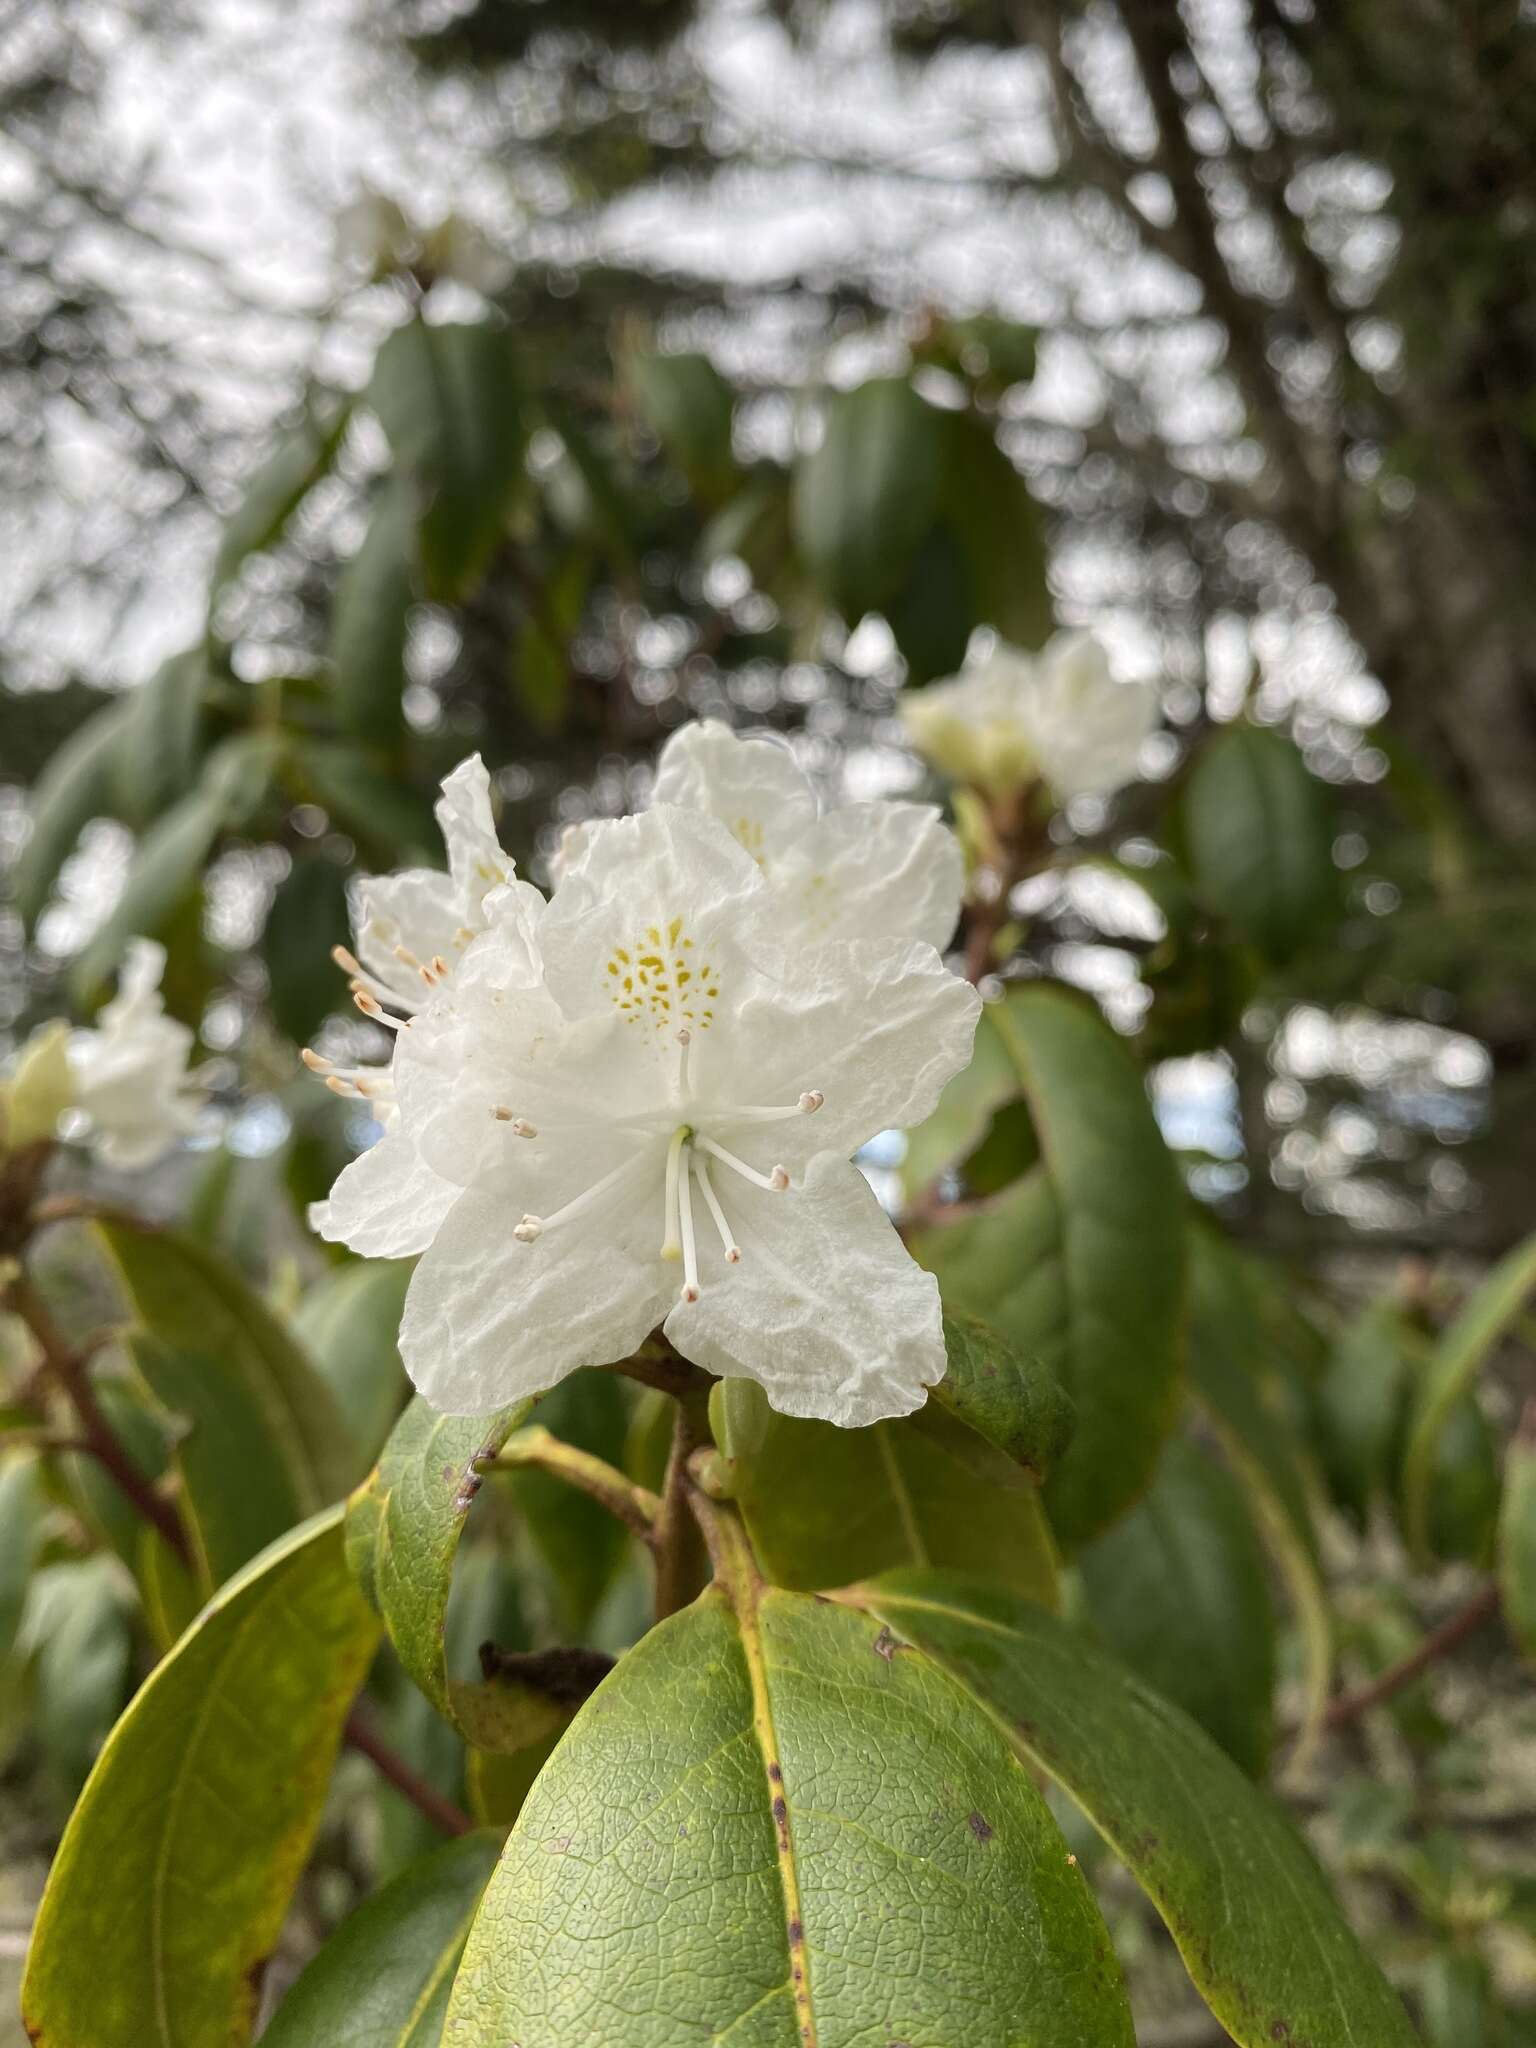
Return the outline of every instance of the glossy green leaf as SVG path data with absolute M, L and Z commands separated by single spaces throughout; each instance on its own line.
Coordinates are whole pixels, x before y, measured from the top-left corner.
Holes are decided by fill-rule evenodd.
M 413 600 L 416 520 L 411 487 L 405 478 L 396 477 L 379 492 L 361 545 L 338 579 L 332 618 L 330 653 L 334 671 L 337 714 L 342 724 L 364 740 L 389 745 L 404 726 L 405 648 L 408 617 Z
M 376 1461 L 410 1391 L 398 1350 L 399 1324 L 414 1262 L 407 1260 L 354 1261 L 334 1270 L 306 1292 L 294 1316 L 294 1329 L 337 1400 L 362 1466 Z
M 30 834 L 10 876 L 10 889 L 19 912 L 29 926 L 46 903 L 65 860 L 73 850 L 84 827 L 96 817 L 111 814 L 115 804 L 112 769 L 126 724 L 133 711 L 132 698 L 125 696 L 87 719 L 53 754 L 30 793 Z
M 739 1620 L 719 1590 L 648 1634 L 588 1701 L 530 1793 L 470 1934 L 444 2026 L 444 2048 L 505 2048 L 508 2043 L 602 2042 L 644 2048 L 728 2040 L 734 2048 L 870 2048 L 870 2044 L 946 2042 L 981 2048 L 1131 2043 L 1131 2021 L 1103 1922 L 1042 1800 L 993 1720 L 928 1659 L 899 1651 L 868 1616 L 770 1589 Z
M 138 1692 L 104 1747 L 64 1835 L 38 1916 L 23 1988 L 23 2015 L 40 2048 L 115 2048 L 127 2040 L 148 2048 L 236 2048 L 254 2019 L 260 1969 L 277 1938 L 319 1818 L 346 1713 L 374 1652 L 378 1628 L 345 1572 L 338 1506 L 285 1536 L 225 1586 Z
M 913 1232 L 913 1253 L 938 1276 L 947 1307 L 972 1311 L 1056 1376 L 1076 1406 L 1076 1429 L 1046 1486 L 1052 1525 L 1066 1545 L 1074 1547 L 1109 1526 L 1147 1484 L 1175 1410 L 1181 1357 L 1185 1254 L 1184 1197 L 1174 1163 L 1157 1130 L 1138 1069 L 1116 1035 L 1090 1007 L 1058 989 L 1020 987 L 984 1011 L 983 1022 L 1007 1055 L 1040 1135 L 1041 1161 L 1012 1190 L 969 1218 Z
M 1005 1453 L 1014 1462 L 1043 1480 L 1065 1454 L 1074 1426 L 1074 1409 L 1060 1382 L 1039 1358 L 1026 1355 L 980 1318 L 950 1309 L 943 1318 L 948 1366 L 944 1376 L 930 1392 L 930 1399 Z
M 1093 1628 L 1134 1672 L 1192 1716 L 1250 1776 L 1263 1776 L 1271 1749 L 1276 1671 L 1274 1622 L 1262 1549 L 1238 1484 L 1207 1454 L 1187 1439 L 1170 1442 L 1152 1487 L 1116 1525 L 1084 1550 L 1078 1561 Z
M 898 591 L 936 509 L 944 450 L 942 416 L 916 394 L 905 378 L 878 378 L 831 397 L 822 444 L 796 468 L 792 496 L 792 527 L 798 552 L 826 599 L 851 623 Z
M 326 1942 L 291 1988 L 262 2037 L 263 2048 L 420 2048 L 438 2048 L 451 1984 L 476 1907 L 499 1854 L 501 1837 L 496 1831 L 476 1831 L 446 1845 L 409 1867 L 358 1908 Z
M 216 597 L 250 555 L 271 547 L 280 537 L 299 504 L 330 469 L 351 414 L 350 400 L 328 403 L 324 409 L 307 410 L 304 419 L 281 437 L 269 458 L 254 472 L 236 509 L 225 523 L 212 573 L 211 590 Z
M 1327 787 L 1309 772 L 1296 745 L 1277 731 L 1238 723 L 1216 733 L 1199 752 L 1184 794 L 1183 825 L 1193 877 L 1200 897 L 1271 961 L 1283 963 L 1310 941 L 1320 940 L 1338 900 L 1338 878 L 1332 861 L 1333 807 Z
M 130 1589 L 111 1556 L 100 1554 L 81 1561 L 46 1565 L 35 1574 L 29 1592 L 19 1643 L 32 1657 L 35 1723 L 50 1786 L 66 1809 L 79 1793 L 120 1710 L 129 1687 L 132 1638 L 129 1621 Z
M 961 546 L 969 586 L 971 627 L 987 623 L 1013 645 L 1030 648 L 1041 645 L 1055 627 L 1040 515 L 1019 471 L 998 445 L 991 424 L 968 413 L 945 414 L 945 459 L 940 501 L 943 518 Z
M 207 653 L 201 643 L 166 659 L 149 679 L 130 693 L 119 744 L 114 751 L 111 770 L 116 814 L 134 825 L 147 824 L 188 791 L 195 780 L 204 697 L 208 680 Z
M 264 792 L 274 762 L 277 743 L 266 734 L 250 734 L 226 742 L 205 762 L 198 786 L 163 813 L 141 839 L 131 860 L 122 893 L 71 971 L 71 987 L 78 1001 L 87 1005 L 96 999 L 120 964 L 130 937 L 158 934 L 199 880 L 220 833 L 243 817 Z
M 454 1562 L 467 1516 L 498 1450 L 529 1415 L 534 1403 L 526 1400 L 488 1417 L 444 1417 L 415 1397 L 399 1420 L 373 1473 L 348 1504 L 347 1551 L 353 1573 L 382 1618 L 402 1665 L 438 1710 L 479 1748 L 516 1750 L 542 1737 L 567 1718 L 568 1708 L 544 1686 L 504 1677 L 469 1681 L 449 1674 L 445 1638 Z
M 1422 1532 L 1431 1558 L 1443 1561 L 1464 1561 L 1484 1568 L 1492 1562 L 1500 1504 L 1501 1479 L 1499 1455 L 1493 1432 L 1474 1390 L 1469 1390 L 1452 1405 L 1436 1438 L 1427 1496 L 1428 1506 Z
M 697 353 L 657 354 L 639 353 L 631 357 L 625 367 L 642 415 L 679 469 L 703 498 L 714 501 L 728 494 L 737 478 L 732 449 L 734 391 L 707 356 Z
M 870 1608 L 895 1634 L 936 1658 L 1003 1721 L 1023 1755 L 1064 1787 L 1143 1886 L 1174 1937 L 1196 1987 L 1239 2048 L 1275 2048 L 1276 2042 L 1333 2048 L 1413 2048 L 1414 2035 L 1397 1997 L 1351 1932 L 1308 1848 L 1279 1809 L 1185 1714 L 1153 1692 L 1106 1652 L 1041 1609 L 999 1591 L 936 1573 L 899 1573 L 866 1590 Z
M 184 1348 L 164 1343 L 148 1332 L 138 1332 L 128 1340 L 132 1363 L 166 1415 L 174 1466 L 180 1481 L 179 1503 L 193 1544 L 199 1584 L 205 1596 L 311 1510 L 309 1472 L 289 1430 L 274 1428 L 258 1373 L 248 1370 L 252 1354 L 243 1350 L 231 1361 L 209 1348 Z
M 1509 1445 L 1499 1528 L 1498 1569 L 1503 1616 L 1511 1637 L 1529 1660 L 1536 1664 L 1536 1405 L 1529 1406 Z
M 100 1226 L 101 1234 L 120 1271 L 138 1322 L 166 1348 L 207 1358 L 229 1380 L 231 1401 L 262 1416 L 267 1437 L 282 1448 L 300 1512 L 310 1512 L 341 1497 L 355 1480 L 362 1463 L 352 1454 L 334 1397 L 294 1339 L 227 1260 L 169 1230 L 141 1230 L 115 1222 Z
M 1536 1287 L 1536 1235 L 1511 1250 L 1479 1284 L 1437 1344 L 1414 1394 L 1402 1475 L 1404 1526 L 1411 1546 L 1422 1563 L 1433 1554 L 1430 1527 L 1437 1449 L 1452 1410 L 1473 1384 L 1483 1364 L 1500 1343 Z
M 366 398 L 381 420 L 398 460 L 425 498 L 416 540 L 426 596 L 438 602 L 462 602 L 478 585 L 505 530 L 508 513 L 523 479 L 524 430 L 513 339 L 507 330 L 491 323 L 429 325 L 414 319 L 391 335 L 377 355 Z

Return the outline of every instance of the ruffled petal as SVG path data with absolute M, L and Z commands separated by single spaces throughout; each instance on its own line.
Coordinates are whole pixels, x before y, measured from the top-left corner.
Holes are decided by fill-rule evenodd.
M 412 1277 L 400 1332 L 400 1351 L 411 1381 L 435 1409 L 448 1414 L 480 1414 L 549 1388 L 580 1367 L 610 1363 L 628 1357 L 659 1323 L 674 1293 L 676 1268 L 660 1261 L 661 1199 L 659 1183 L 644 1202 L 620 1188 L 571 1230 L 554 1229 L 530 1245 L 515 1240 L 506 1202 L 475 1189 L 458 1199 Z
M 781 1413 L 857 1427 L 913 1411 L 946 1368 L 938 1284 L 912 1260 L 861 1173 L 844 1159 L 824 1153 L 812 1161 L 802 1186 L 780 1194 L 761 1192 L 726 1172 L 713 1179 L 743 1256 L 727 1267 L 716 1252 L 701 1251 L 701 1290 L 697 1302 L 675 1304 L 663 1327 L 682 1354 L 718 1376 L 747 1376 L 762 1385 L 772 1406 Z
M 981 1002 L 976 991 L 947 968 L 932 947 L 919 943 L 866 942 L 813 948 L 784 960 L 781 980 L 756 986 L 732 1022 L 732 1061 L 714 1067 L 708 1040 L 700 1047 L 699 1084 L 704 1106 L 719 1108 L 718 1126 L 739 1136 L 753 1163 L 783 1163 L 793 1175 L 819 1151 L 832 1151 L 846 1158 L 880 1131 L 919 1123 L 932 1112 L 946 1083 L 970 1061 Z M 817 1111 L 772 1123 L 734 1122 L 728 1112 L 733 1105 L 788 1106 L 814 1091 L 825 1098 Z
M 457 922 L 473 932 L 483 925 L 482 905 L 488 893 L 513 879 L 515 864 L 502 848 L 497 836 L 491 802 L 489 775 L 478 753 L 459 764 L 445 779 L 434 811 L 443 837 L 456 894 Z
M 803 834 L 793 848 L 767 866 L 772 886 L 792 900 L 808 942 L 839 940 L 918 939 L 942 950 L 954 936 L 964 888 L 964 861 L 961 846 L 934 806 L 896 800 L 847 806 L 831 812 Z
M 309 1223 L 323 1239 L 344 1243 L 362 1258 L 399 1258 L 419 1253 L 429 1245 L 462 1189 L 434 1173 L 421 1158 L 413 1140 L 397 1125 L 346 1167 L 338 1177 L 327 1201 L 310 1205 Z
M 707 813 L 720 821 L 754 859 L 769 860 L 792 845 L 816 821 L 817 803 L 814 788 L 784 741 L 767 733 L 740 736 L 719 720 L 694 721 L 676 731 L 665 744 L 658 760 L 653 801 Z

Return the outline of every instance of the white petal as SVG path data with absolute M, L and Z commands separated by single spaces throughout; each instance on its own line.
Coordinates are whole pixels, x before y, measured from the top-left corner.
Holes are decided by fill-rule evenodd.
M 945 1084 L 970 1061 L 981 1004 L 976 991 L 947 968 L 933 948 L 924 944 L 871 942 L 813 948 L 786 961 L 782 982 L 754 988 L 732 1021 L 732 1061 L 716 1082 L 713 1069 L 703 1064 L 701 1077 L 723 1110 L 728 1104 L 793 1105 L 802 1094 L 818 1091 L 825 1101 L 814 1113 L 767 1125 L 738 1127 L 755 1161 L 765 1147 L 793 1173 L 820 1150 L 847 1156 L 883 1129 L 914 1125 L 932 1113 Z M 737 1128 L 722 1115 L 725 1131 Z
M 730 1267 L 701 1249 L 701 1291 L 697 1303 L 677 1303 L 663 1327 L 683 1355 L 719 1376 L 741 1375 L 757 1380 L 778 1412 L 855 1427 L 910 1412 L 922 1404 L 926 1387 L 941 1378 L 947 1364 L 937 1283 L 912 1260 L 862 1175 L 848 1161 L 823 1153 L 812 1162 L 802 1186 L 780 1194 L 758 1191 L 726 1171 L 713 1177 L 743 1255 Z
M 397 1124 L 341 1172 L 327 1202 L 310 1205 L 309 1222 L 319 1235 L 330 1241 L 346 1243 L 359 1257 L 394 1258 L 413 1255 L 427 1248 L 462 1189 L 432 1172 L 421 1159 L 412 1140 Z
M 738 736 L 725 724 L 712 720 L 691 722 L 672 734 L 663 748 L 657 764 L 653 801 L 708 813 L 718 819 L 755 859 L 769 858 L 787 848 L 816 821 L 817 805 L 814 789 L 783 740 L 764 734 Z
M 482 925 L 481 905 L 489 891 L 509 881 L 516 870 L 510 857 L 504 852 L 497 836 L 490 798 L 490 779 L 478 753 L 458 765 L 443 782 L 441 796 L 435 808 L 457 894 L 458 921 L 473 931 Z
M 941 950 L 952 940 L 958 920 L 965 877 L 961 846 L 933 806 L 897 801 L 881 801 L 835 809 L 809 829 L 785 855 L 767 864 L 770 883 L 794 901 L 808 941 L 867 939 L 920 939 Z
M 528 1245 L 511 1236 L 515 1219 L 502 1199 L 471 1190 L 456 1203 L 412 1277 L 400 1333 L 400 1351 L 412 1382 L 435 1409 L 448 1414 L 479 1414 L 550 1387 L 578 1368 L 626 1359 L 658 1324 L 676 1287 L 676 1268 L 660 1261 L 661 1190 L 659 1181 L 643 1202 L 622 1188 L 570 1227 L 557 1227 Z
M 1041 655 L 1035 678 L 1024 699 L 1024 716 L 1043 774 L 1061 801 L 1078 795 L 1111 793 L 1135 777 L 1141 745 L 1157 722 L 1160 707 L 1155 693 L 1145 685 L 1116 682 L 1104 648 L 1090 632 L 1057 634 Z
M 364 879 L 357 887 L 356 950 L 363 967 L 383 982 L 408 988 L 414 1000 L 422 1000 L 426 989 L 415 985 L 419 977 L 399 961 L 395 948 L 402 947 L 426 966 L 439 954 L 452 960 L 462 949 L 457 891 L 450 877 L 436 870 L 412 869 L 387 877 Z

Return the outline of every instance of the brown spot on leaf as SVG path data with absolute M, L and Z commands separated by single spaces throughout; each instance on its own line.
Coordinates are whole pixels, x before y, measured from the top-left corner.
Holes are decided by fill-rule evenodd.
M 796 1947 L 804 1941 L 804 1933 L 803 1924 L 799 1918 L 790 1918 L 787 1927 L 788 1940 L 791 1947 Z
M 613 1667 L 614 1659 L 604 1652 L 580 1646 L 558 1646 L 532 1653 L 502 1649 L 490 1641 L 479 1646 L 479 1660 L 484 1679 L 517 1683 L 541 1693 L 559 1706 L 579 1706 Z
M 454 1498 L 453 1506 L 456 1512 L 465 1513 L 472 1504 L 483 1484 L 482 1476 L 472 1465 L 465 1470 Z
M 993 1838 L 994 1830 L 979 1811 L 972 1811 L 968 1818 L 967 1825 L 977 1841 L 984 1844 Z
M 889 1627 L 882 1625 L 872 1644 L 873 1651 L 887 1662 L 892 1662 L 895 1652 L 910 1647 L 891 1631 Z
M 1288 2024 L 1282 2019 L 1276 2019 L 1269 2028 L 1269 2034 L 1271 2039 L 1278 2042 L 1288 2041 L 1291 2037 L 1291 2030 Z
M 776 1761 L 770 1761 L 767 1766 L 767 1773 L 771 1782 L 777 1785 L 782 1783 L 783 1775 L 781 1765 Z

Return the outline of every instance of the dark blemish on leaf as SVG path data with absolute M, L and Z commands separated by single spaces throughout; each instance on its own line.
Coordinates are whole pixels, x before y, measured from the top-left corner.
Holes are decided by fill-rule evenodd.
M 967 1825 L 977 1841 L 984 1844 L 993 1838 L 994 1830 L 979 1811 L 974 1811 L 969 1815 Z
M 537 1652 L 522 1652 L 503 1649 L 490 1641 L 479 1646 L 479 1660 L 484 1679 L 520 1684 L 542 1694 L 559 1706 L 579 1706 L 613 1668 L 614 1659 L 602 1651 L 576 1646 L 559 1646 Z
M 474 1469 L 472 1463 L 464 1472 L 453 1503 L 455 1511 L 461 1513 L 467 1512 L 480 1490 L 483 1483 L 482 1475 Z
M 778 1784 L 782 1783 L 782 1769 L 778 1761 L 770 1761 L 767 1767 L 767 1772 L 771 1782 Z
M 783 1797 L 776 1797 L 772 1803 L 772 1813 L 777 1831 L 780 1850 L 787 1853 L 789 1845 L 787 1822 L 787 1807 Z
M 686 1823 L 680 1823 L 677 1830 L 677 1839 L 686 1839 L 689 1832 Z
M 444 1464 L 441 1469 L 441 1477 L 445 1483 L 451 1483 L 457 1478 L 457 1468 L 450 1462 Z
M 1288 2041 L 1291 2037 L 1291 2031 L 1289 2025 L 1282 2020 L 1276 2019 L 1272 2024 L 1269 2030 L 1270 2038 L 1275 2041 Z
M 873 1651 L 887 1662 L 891 1662 L 896 1651 L 909 1647 L 886 1626 L 882 1626 L 872 1644 Z
M 803 1922 L 798 1918 L 791 1918 L 788 1923 L 787 1928 L 788 1940 L 791 1947 L 795 1947 L 801 1944 L 804 1938 Z

